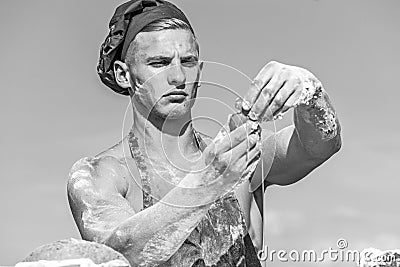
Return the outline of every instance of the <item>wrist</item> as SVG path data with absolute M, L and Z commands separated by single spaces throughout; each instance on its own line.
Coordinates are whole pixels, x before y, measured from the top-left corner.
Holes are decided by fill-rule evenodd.
M 316 78 L 314 77 L 310 77 L 303 81 L 303 88 L 300 96 L 299 99 L 295 105 L 295 107 L 300 106 L 306 106 L 310 107 L 315 106 L 316 102 L 320 99 L 322 98 L 323 93 L 325 93 L 325 91 L 323 87 L 321 82 Z
M 330 102 L 328 95 L 324 89 L 321 83 L 315 78 L 311 78 L 305 83 L 304 90 L 301 95 L 300 99 L 296 105 L 295 110 L 296 118 L 300 118 L 308 124 L 312 124 L 315 129 L 319 132 L 323 140 L 329 140 L 333 138 L 338 134 L 339 128 L 337 117 L 334 109 Z

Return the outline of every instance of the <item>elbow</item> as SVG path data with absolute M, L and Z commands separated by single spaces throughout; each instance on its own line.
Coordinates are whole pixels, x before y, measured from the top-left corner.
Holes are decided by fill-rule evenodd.
M 342 146 L 342 141 L 340 133 L 338 133 L 335 138 L 330 141 L 332 141 L 330 145 L 330 151 L 329 156 L 328 158 L 339 152 Z
M 329 143 L 324 146 L 322 150 L 320 147 L 317 151 L 313 151 L 309 152 L 309 154 L 313 160 L 320 163 L 320 164 L 324 162 L 330 158 L 335 154 L 339 152 L 342 146 L 342 140 L 340 134 L 337 134 L 334 138 L 328 141 Z
M 308 156 L 308 159 L 315 164 L 319 165 L 326 161 L 330 158 L 335 154 L 339 152 L 342 146 L 342 142 L 340 134 L 337 134 L 336 136 L 328 141 L 315 143 L 313 142 L 308 143 L 304 148 L 305 151 Z
M 140 248 L 136 242 L 134 241 L 132 236 L 128 234 L 122 229 L 115 229 L 102 243 L 107 246 L 108 246 L 122 254 L 129 262 L 131 267 L 139 266 L 143 261 L 142 254 Z
M 342 146 L 341 129 L 340 123 L 337 120 L 337 130 L 336 135 L 333 141 L 334 141 L 333 146 L 333 151 L 332 155 L 336 153 L 340 150 Z
M 341 131 L 341 127 L 339 121 L 336 121 L 337 128 L 336 131 L 336 135 L 332 140 L 332 142 L 331 147 L 332 145 L 331 153 L 330 157 L 331 156 L 337 153 L 341 149 L 342 145 Z
M 125 233 L 120 229 L 115 229 L 109 236 L 104 239 L 103 239 L 101 243 L 103 243 L 108 246 L 122 253 L 129 247 L 132 242 L 130 236 Z
M 340 150 L 342 146 L 342 140 L 341 135 L 339 130 L 336 136 L 332 141 L 331 156 L 335 154 L 340 151 Z
M 85 231 L 81 232 L 82 239 L 88 241 L 99 243 L 105 245 L 118 252 L 122 254 L 129 262 L 131 267 L 138 266 L 137 259 L 138 258 L 133 256 L 141 254 L 136 251 L 132 241 L 133 241 L 132 237 L 126 234 L 126 231 L 122 230 L 117 227 L 113 230 L 105 232 L 106 231 L 101 231 L 94 229 L 85 228 Z
M 129 232 L 125 227 L 117 227 L 104 239 L 102 243 L 108 246 L 121 253 L 128 259 L 132 266 L 136 265 L 140 257 L 142 247 L 140 246 L 140 242 L 138 238 L 136 238 L 131 234 Z
M 342 141 L 341 136 L 342 135 L 338 134 L 337 139 L 335 145 L 333 149 L 333 151 L 332 155 L 338 152 L 340 151 L 338 150 L 340 150 L 342 146 Z
M 326 160 L 333 156 L 335 154 L 339 152 L 342 146 L 341 129 L 341 127 L 338 121 L 336 121 L 336 128 L 335 135 L 331 139 L 326 141 L 325 144 L 325 149 L 322 151 L 325 151 L 325 153 L 322 153 L 321 158 L 322 160 Z

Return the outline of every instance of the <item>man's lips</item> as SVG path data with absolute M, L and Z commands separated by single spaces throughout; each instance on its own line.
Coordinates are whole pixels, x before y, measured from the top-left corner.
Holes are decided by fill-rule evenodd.
M 187 96 L 188 94 L 186 92 L 182 91 L 174 91 L 170 92 L 166 94 L 162 95 L 165 97 L 170 96 Z

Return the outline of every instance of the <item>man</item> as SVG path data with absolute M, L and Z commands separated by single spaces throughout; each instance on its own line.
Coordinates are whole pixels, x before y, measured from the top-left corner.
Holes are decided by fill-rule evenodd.
M 260 220 L 262 189 L 261 184 L 291 184 L 302 178 L 340 149 L 340 126 L 333 108 L 326 93 L 317 79 L 307 70 L 274 62 L 268 63 L 257 75 L 243 99 L 237 102 L 239 111 L 237 115 L 231 117 L 215 139 L 207 142 L 208 138 L 194 129 L 191 122 L 191 111 L 197 92 L 202 65 L 199 61 L 199 49 L 194 32 L 187 18 L 177 7 L 165 1 L 133 0 L 118 7 L 110 23 L 110 33 L 102 47 L 98 69 L 100 77 L 105 84 L 118 93 L 131 96 L 134 122 L 130 133 L 120 143 L 94 157 L 81 159 L 73 166 L 68 183 L 68 197 L 74 218 L 83 239 L 103 243 L 122 253 L 134 266 L 259 266 L 254 246 L 261 249 L 262 231 Z M 260 132 L 258 122 L 272 119 L 294 107 L 294 126 L 288 127 L 276 133 Z

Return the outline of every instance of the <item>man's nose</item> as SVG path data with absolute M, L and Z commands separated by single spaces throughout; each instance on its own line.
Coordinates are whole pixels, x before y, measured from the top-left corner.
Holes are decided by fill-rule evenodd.
M 186 75 L 185 73 L 182 65 L 178 63 L 171 66 L 168 71 L 168 82 L 170 85 L 174 85 L 176 87 L 183 86 L 183 88 L 186 81 Z

